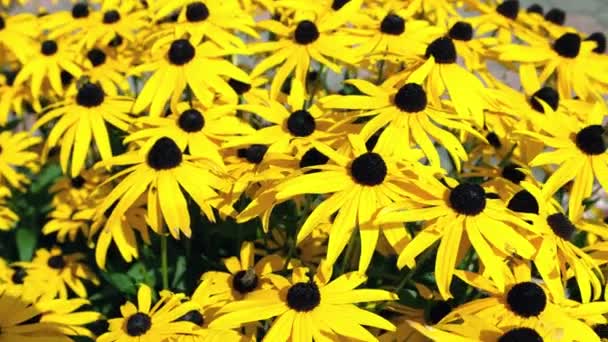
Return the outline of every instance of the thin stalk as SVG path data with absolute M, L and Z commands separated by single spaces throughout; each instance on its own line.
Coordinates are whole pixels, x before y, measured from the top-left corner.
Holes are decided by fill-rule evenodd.
M 168 267 L 167 248 L 167 236 L 163 234 L 162 236 L 161 234 L 161 269 L 162 277 L 163 289 L 168 289 L 169 287 Z

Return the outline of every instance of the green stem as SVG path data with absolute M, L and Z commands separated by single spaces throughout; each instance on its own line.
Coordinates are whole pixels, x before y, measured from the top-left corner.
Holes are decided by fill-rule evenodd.
M 385 64 L 385 60 L 383 58 L 379 63 L 378 71 L 377 82 L 376 82 L 378 85 L 382 83 L 383 77 L 384 68 Z
M 163 234 L 162 236 L 161 234 L 161 267 L 162 277 L 163 289 L 168 289 L 169 287 L 168 267 L 167 250 L 167 236 Z
M 319 68 L 316 82 L 314 82 L 313 87 L 311 90 L 308 101 L 308 105 L 306 106 L 308 107 L 312 106 L 314 102 L 314 97 L 315 95 L 317 90 L 322 83 L 322 76 L 325 70 L 325 66 L 321 64 Z

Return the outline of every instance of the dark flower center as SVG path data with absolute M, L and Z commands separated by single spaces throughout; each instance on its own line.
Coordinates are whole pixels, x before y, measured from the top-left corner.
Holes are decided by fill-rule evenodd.
M 503 16 L 510 19 L 514 20 L 517 18 L 519 10 L 519 1 L 517 0 L 507 0 L 497 6 L 496 11 Z
M 268 149 L 267 145 L 255 144 L 246 148 L 242 148 L 237 150 L 237 154 L 239 158 L 242 158 L 253 164 L 258 164 L 262 162 L 264 156 Z
M 331 6 L 333 10 L 337 11 L 339 10 L 345 5 L 349 2 L 351 1 L 349 0 L 333 0 L 332 6 Z
M 105 96 L 104 92 L 100 86 L 92 83 L 86 83 L 82 85 L 78 91 L 76 98 L 76 101 L 78 105 L 86 107 L 93 107 L 98 106 L 103 103 Z
M 85 182 L 85 179 L 81 176 L 80 175 L 73 178 L 71 178 L 71 186 L 76 189 L 80 189 L 84 186 Z
M 533 109 L 541 113 L 544 113 L 544 109 L 539 101 L 539 99 L 543 101 L 548 105 L 555 111 L 559 105 L 559 95 L 554 88 L 545 86 L 538 90 L 532 95 L 530 99 L 530 103 Z
M 118 22 L 121 18 L 120 13 L 116 10 L 108 10 L 110 11 L 106 11 L 103 16 L 103 23 L 106 24 L 112 24 Z
M 558 8 L 553 8 L 547 12 L 545 16 L 545 20 L 546 20 L 560 26 L 564 24 L 566 19 L 566 12 Z
M 585 39 L 587 41 L 594 41 L 596 44 L 596 46 L 592 51 L 599 54 L 603 54 L 606 50 L 607 44 L 606 36 L 603 33 L 599 32 L 595 32 Z
M 193 132 L 197 132 L 203 129 L 205 122 L 203 115 L 198 110 L 194 109 L 188 109 L 182 113 L 179 117 L 178 122 L 179 127 L 186 132 L 192 133 Z
M 162 137 L 156 141 L 148 153 L 147 158 L 147 162 L 150 167 L 156 170 L 165 170 L 174 168 L 180 165 L 182 161 L 182 152 L 175 142 L 171 139 L 167 137 Z
M 193 323 L 198 326 L 203 326 L 204 322 L 204 318 L 200 311 L 196 310 L 191 310 L 176 320 L 179 321 L 185 321 Z
M 513 163 L 509 163 L 503 168 L 501 173 L 502 177 L 516 184 L 518 184 L 526 178 L 526 174 L 518 169 L 522 166 Z
M 470 41 L 473 37 L 473 29 L 471 24 L 463 21 L 459 21 L 452 26 L 449 31 L 449 37 L 455 40 Z
M 306 45 L 310 44 L 314 42 L 319 38 L 320 34 L 316 25 L 312 21 L 304 20 L 299 22 L 297 26 L 295 31 L 294 38 L 297 43 L 301 45 Z
M 198 22 L 206 20 L 209 16 L 209 9 L 204 3 L 200 2 L 193 2 L 188 5 L 186 9 L 186 17 L 189 22 Z
M 412 83 L 407 83 L 398 90 L 394 97 L 393 101 L 396 107 L 397 107 L 402 111 L 410 113 L 414 113 L 419 112 L 425 109 L 427 104 L 427 96 L 425 91 L 420 84 Z
M 183 65 L 189 62 L 194 58 L 195 54 L 195 49 L 193 45 L 186 39 L 179 39 L 172 42 L 168 54 L 169 62 L 175 65 Z
M 101 50 L 97 48 L 94 48 L 88 52 L 87 55 L 88 60 L 89 60 L 94 67 L 104 64 L 106 60 L 106 54 Z
M 300 282 L 295 284 L 290 287 L 287 293 L 287 305 L 292 309 L 299 312 L 307 312 L 312 310 L 319 305 L 321 299 L 319 289 L 317 285 L 312 281 L 307 282 Z
M 233 276 L 232 285 L 235 290 L 242 294 L 245 294 L 251 292 L 256 289 L 259 284 L 259 279 L 256 273 L 253 269 L 246 270 L 248 271 L 243 270 L 239 271 Z
M 542 6 L 538 4 L 533 4 L 527 8 L 527 12 L 530 13 L 536 13 L 542 15 L 544 11 Z
M 76 3 L 72 8 L 72 17 L 75 19 L 88 17 L 89 15 L 89 8 L 87 4 L 85 3 Z
M 230 79 L 229 79 L 228 83 L 233 90 L 239 95 L 242 95 L 246 93 L 251 89 L 251 85 L 247 83 L 242 82 L 232 78 Z
M 555 213 L 547 217 L 547 223 L 555 234 L 565 240 L 569 240 L 576 229 L 574 225 L 564 214 L 560 213 Z
M 122 45 L 123 41 L 123 37 L 121 35 L 117 34 L 116 34 L 114 38 L 108 43 L 108 46 L 116 48 L 117 47 L 121 45 Z
M 139 312 L 134 314 L 129 317 L 126 323 L 127 334 L 134 337 L 144 335 L 151 327 L 152 323 L 151 319 L 148 315 L 144 313 Z
M 608 324 L 602 323 L 604 324 L 597 324 L 593 326 L 593 329 L 599 338 L 608 338 Z
M 50 257 L 47 262 L 47 265 L 52 268 L 55 269 L 63 269 L 66 265 L 64 258 L 60 255 L 57 255 Z
M 70 84 L 73 79 L 73 75 L 70 73 L 64 70 L 62 70 L 60 74 L 61 81 L 63 86 L 66 86 Z
M 351 175 L 358 184 L 362 185 L 373 186 L 381 184 L 387 176 L 387 166 L 380 154 L 373 152 L 367 152 L 354 159 L 351 165 Z
M 507 208 L 511 210 L 516 212 L 538 214 L 539 212 L 539 205 L 536 199 L 528 190 L 522 190 L 517 193 L 509 200 Z
M 578 34 L 569 32 L 564 34 L 560 37 L 554 42 L 553 47 L 554 51 L 563 57 L 568 58 L 573 58 L 577 57 L 580 51 L 581 43 L 581 39 Z
M 486 194 L 484 189 L 480 185 L 471 183 L 461 183 L 450 191 L 449 200 L 451 208 L 459 214 L 470 216 L 475 216 L 481 213 L 486 208 Z
M 398 15 L 392 13 L 388 13 L 382 20 L 380 29 L 382 33 L 393 35 L 401 35 L 405 30 L 405 20 Z
M 427 308 L 426 317 L 426 322 L 431 325 L 434 325 L 438 323 L 446 316 L 452 311 L 452 307 L 445 301 L 439 301 L 433 304 L 432 304 Z
M 314 147 L 306 151 L 302 157 L 299 163 L 299 167 L 302 168 L 312 166 L 322 165 L 326 164 L 329 160 L 327 156 L 320 152 Z
M 425 55 L 426 58 L 433 56 L 436 62 L 440 64 L 450 64 L 456 62 L 457 56 L 456 49 L 453 42 L 451 38 L 447 37 L 438 38 L 428 45 Z
M 575 142 L 577 147 L 584 153 L 588 155 L 600 155 L 604 153 L 607 149 L 606 142 L 604 139 L 604 134 L 606 133 L 603 127 L 599 125 L 591 125 L 586 127 L 579 131 L 576 135 Z
M 543 338 L 534 330 L 530 328 L 526 327 L 522 327 L 520 328 L 516 328 L 508 331 L 501 336 L 498 340 L 498 342 L 543 342 Z
M 486 135 L 486 139 L 490 145 L 497 149 L 503 146 L 502 145 L 502 144 L 499 137 L 498 136 L 495 132 L 491 132 Z
M 16 266 L 11 268 L 13 268 L 13 274 L 11 278 L 11 281 L 15 284 L 23 284 L 24 282 L 25 277 L 27 276 L 27 271 L 22 267 Z
M 41 47 L 41 53 L 44 55 L 49 56 L 53 55 L 58 51 L 58 47 L 56 42 L 53 40 L 46 40 L 42 42 Z
M 1 15 L 0 18 L 0 30 L 3 30 L 6 26 L 6 24 L 4 19 Z
M 316 127 L 316 123 L 314 118 L 308 111 L 304 110 L 298 110 L 290 114 L 287 120 L 287 127 L 289 131 L 293 136 L 300 137 L 306 137 L 312 134 Z
M 547 301 L 546 295 L 543 289 L 535 283 L 531 282 L 523 282 L 515 285 L 508 291 L 506 300 L 511 311 L 520 316 L 525 318 L 537 316 L 545 309 Z

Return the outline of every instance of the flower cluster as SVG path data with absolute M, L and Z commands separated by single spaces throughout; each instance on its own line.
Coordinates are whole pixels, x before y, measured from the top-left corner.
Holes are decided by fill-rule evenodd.
M 0 341 L 68 341 L 82 338 L 101 342 L 272 341 L 608 341 L 608 297 L 605 293 L 608 258 L 608 106 L 608 60 L 605 34 L 584 32 L 565 25 L 566 12 L 510 0 L 96 0 L 23 14 L 27 1 L 0 0 L 0 220 Z

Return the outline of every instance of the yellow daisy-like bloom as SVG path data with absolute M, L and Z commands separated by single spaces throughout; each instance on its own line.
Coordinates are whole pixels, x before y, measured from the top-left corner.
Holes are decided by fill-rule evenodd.
M 112 96 L 129 91 L 129 83 L 125 75 L 127 69 L 125 65 L 126 60 L 110 48 L 101 48 L 95 47 L 87 51 L 86 57 L 82 63 L 83 69 L 83 77 L 88 78 L 89 82 L 99 84 L 105 93 Z
M 97 264 L 101 269 L 105 269 L 107 253 L 111 243 L 115 243 L 120 254 L 127 263 L 139 257 L 139 244 L 135 232 L 137 231 L 145 244 L 150 244 L 150 239 L 145 207 L 146 201 L 146 197 L 142 195 L 120 218 L 118 223 L 113 222 L 111 226 L 108 220 L 112 213 L 115 205 L 108 208 L 101 214 L 95 214 L 91 223 L 89 239 L 91 240 L 98 234 L 95 246 L 95 259 Z M 96 198 L 96 208 L 103 204 L 104 198 Z
M 415 258 L 440 239 L 435 266 L 435 275 L 439 291 L 444 299 L 451 299 L 450 286 L 458 261 L 459 251 L 463 248 L 468 248 L 468 244 L 462 246 L 463 233 L 467 237 L 488 272 L 500 288 L 504 288 L 505 282 L 500 266 L 504 256 L 515 254 L 530 260 L 536 249 L 517 228 L 534 231 L 533 227 L 529 225 L 505 207 L 505 203 L 488 193 L 481 185 L 473 183 L 458 183 L 446 177 L 440 181 L 430 177 L 418 182 L 419 189 L 414 193 L 410 192 L 411 203 L 391 205 L 378 214 L 377 223 L 413 222 L 426 221 L 424 227 L 402 251 L 398 260 L 398 267 L 408 266 L 412 270 L 415 266 Z
M 525 27 L 523 22 L 519 19 L 520 7 L 519 0 L 507 0 L 501 1 L 497 4 L 488 4 L 481 1 L 466 0 L 465 3 L 482 13 L 470 19 L 472 24 L 476 29 L 479 35 L 485 35 L 492 31 L 499 41 L 504 44 L 512 42 L 514 37 L 525 40 L 535 36 L 534 33 Z
M 407 179 L 397 164 L 397 160 L 379 146 L 369 152 L 360 136 L 349 135 L 350 152 L 337 152 L 324 145 L 316 145 L 317 150 L 329 158 L 332 163 L 313 166 L 318 172 L 297 175 L 278 185 L 276 200 L 286 200 L 302 194 L 325 194 L 329 196 L 313 210 L 302 226 L 297 236 L 297 243 L 301 242 L 321 224 L 326 222 L 333 214 L 337 213 L 329 232 L 329 242 L 327 254 L 327 262 L 332 265 L 341 253 L 357 226 L 361 239 L 361 254 L 359 262 L 359 271 L 363 272 L 368 268 L 381 231 L 396 251 L 408 240 L 407 232 L 401 224 L 393 224 L 379 225 L 373 224 L 374 215 L 382 208 L 394 202 L 403 200 L 408 184 Z M 427 173 L 428 170 L 416 167 L 412 162 L 412 172 Z
M 184 301 L 185 297 L 183 294 L 174 294 L 167 291 L 161 292 L 159 301 L 152 305 L 152 290 L 146 285 L 141 284 L 139 288 L 137 298 L 138 305 L 128 302 L 121 306 L 122 317 L 109 319 L 109 331 L 98 337 L 96 342 L 138 342 L 142 341 L 157 342 L 162 342 L 171 337 L 177 337 L 182 334 L 189 335 L 197 326 L 189 321 L 179 319 L 192 310 L 198 310 L 200 306 L 190 301 Z
M 357 55 L 366 58 L 374 57 L 382 59 L 385 55 L 398 57 L 402 61 L 411 61 L 424 54 L 427 46 L 433 39 L 441 35 L 442 30 L 426 21 L 407 17 L 409 10 L 405 8 L 395 8 L 390 3 L 382 7 L 372 7 L 364 11 L 368 16 L 356 17 L 354 21 L 355 28 L 345 28 L 344 33 L 352 34 L 361 41 L 354 49 Z M 409 42 L 404 45 L 404 41 Z
M 228 77 L 246 83 L 250 82 L 249 76 L 239 68 L 223 58 L 238 51 L 222 49 L 212 42 L 205 42 L 197 46 L 187 39 L 175 39 L 171 36 L 158 40 L 155 44 L 152 60 L 132 69 L 131 74 L 138 74 L 142 72 L 153 71 L 152 76 L 147 80 L 134 105 L 133 112 L 138 113 L 148 108 L 151 116 L 160 116 L 169 98 L 173 109 L 179 101 L 184 90 L 188 86 L 195 98 L 209 108 L 212 104 L 217 92 L 227 98 L 238 98 L 237 94 L 223 77 Z M 164 51 L 166 56 L 158 56 L 159 51 Z
M 331 282 L 331 268 L 322 264 L 316 276 L 311 279 L 305 275 L 307 269 L 299 268 L 294 270 L 291 282 L 283 278 L 275 280 L 276 289 L 264 289 L 252 292 L 245 300 L 231 303 L 223 307 L 222 314 L 209 325 L 213 328 L 224 328 L 237 327 L 244 323 L 277 317 L 265 337 L 265 341 L 289 341 L 302 342 L 339 340 L 343 338 L 356 340 L 377 341 L 375 337 L 362 326 L 369 326 L 391 331 L 395 329 L 394 325 L 380 316 L 357 307 L 354 303 L 391 300 L 396 300 L 398 296 L 385 290 L 371 289 L 354 289 L 367 280 L 365 276 L 357 272 L 346 273 Z
M 91 83 L 85 83 L 73 94 L 65 100 L 52 105 L 48 109 L 36 123 L 32 129 L 36 129 L 58 118 L 45 143 L 47 150 L 60 144 L 60 162 L 63 172 L 75 177 L 82 171 L 92 142 L 94 142 L 102 160 L 106 161 L 112 157 L 112 152 L 107 123 L 123 131 L 127 130 L 132 119 L 129 114 L 133 101 L 129 98 L 108 96 L 99 85 Z
M 272 280 L 279 276 L 272 273 L 283 269 L 286 264 L 285 260 L 277 255 L 268 255 L 255 262 L 255 250 L 253 242 L 244 242 L 241 247 L 240 254 L 240 258 L 235 257 L 231 257 L 224 260 L 224 264 L 230 273 L 214 271 L 210 271 L 203 274 L 201 278 L 202 282 L 200 286 L 204 287 L 206 292 L 211 300 L 216 304 L 225 304 L 225 303 L 248 298 L 248 294 L 260 289 L 272 287 Z
M 38 249 L 31 263 L 16 263 L 16 265 L 24 268 L 27 274 L 24 280 L 29 283 L 28 288 L 36 292 L 41 293 L 41 298 L 46 299 L 52 299 L 56 297 L 63 298 L 68 298 L 68 288 L 81 298 L 87 298 L 87 291 L 82 281 L 83 279 L 91 282 L 97 286 L 99 283 L 99 279 L 82 261 L 86 255 L 78 253 L 63 255 L 61 250 L 56 247 L 50 250 Z M 28 294 L 27 289 L 23 294 Z
M 38 165 L 39 155 L 34 152 L 28 150 L 42 141 L 41 138 L 32 136 L 26 132 L 13 133 L 9 131 L 4 131 L 0 133 L 0 179 L 7 182 L 11 186 L 22 190 L 24 184 L 29 183 L 29 179 L 25 175 L 18 173 L 15 168 L 19 167 L 23 167 L 33 172 L 37 171 L 39 167 Z
M 0 75 L 0 124 L 4 125 L 7 124 L 11 114 L 15 114 L 18 117 L 22 117 L 24 113 L 24 109 L 25 103 L 30 102 L 31 98 L 29 89 L 25 84 L 15 85 L 14 82 L 16 76 L 16 72 L 7 72 Z
M 305 266 L 318 265 L 327 253 L 327 247 L 326 243 L 328 239 L 328 234 L 323 228 L 330 228 L 330 222 L 327 227 L 323 227 L 315 230 L 306 238 L 301 242 L 295 252 L 294 258 Z M 286 229 L 276 228 L 269 230 L 269 234 L 263 238 L 259 239 L 255 241 L 256 249 L 256 254 L 264 256 L 270 253 L 278 254 L 285 257 L 289 255 L 288 233 Z
M 216 189 L 226 191 L 230 188 L 227 180 L 218 175 L 222 173 L 218 165 L 209 160 L 184 154 L 175 141 L 167 137 L 163 137 L 159 139 L 151 139 L 138 149 L 116 157 L 108 161 L 108 165 L 128 167 L 111 178 L 123 178 L 98 207 L 98 216 L 103 215 L 109 208 L 113 208 L 107 220 L 106 227 L 121 227 L 120 223 L 128 209 L 143 195 L 147 198 L 147 215 L 148 223 L 154 231 L 160 234 L 164 233 L 163 222 L 167 224 L 169 231 L 174 238 L 179 239 L 180 231 L 187 237 L 191 237 L 190 217 L 186 200 L 187 193 L 201 209 L 210 221 L 215 221 L 215 216 L 212 207 L 217 196 Z
M 561 112 L 547 113 L 543 128 L 544 132 L 540 133 L 525 131 L 521 133 L 535 139 L 554 149 L 540 154 L 530 162 L 530 166 L 557 164 L 558 168 L 548 178 L 542 188 L 543 195 L 547 198 L 553 195 L 569 181 L 573 181 L 568 206 L 568 215 L 572 221 L 578 220 L 584 211 L 583 200 L 591 196 L 594 179 L 598 180 L 603 189 L 608 189 L 608 147 L 605 138 L 606 130 L 603 124 L 605 106 L 601 103 L 597 103 L 589 113 L 584 121 L 579 120 L 576 116 Z
M 561 97 L 567 99 L 572 98 L 575 94 L 586 100 L 600 99 L 601 95 L 600 88 L 596 84 L 608 84 L 608 80 L 604 75 L 606 64 L 592 63 L 592 50 L 596 48 L 596 43 L 592 41 L 585 41 L 576 33 L 568 32 L 550 43 L 543 38 L 530 42 L 530 45 L 510 44 L 499 46 L 494 48 L 499 61 L 520 63 L 522 83 L 531 78 L 536 77 L 536 68 L 542 68 L 539 78 L 542 85 L 552 76 L 556 76 L 556 87 Z
M 267 144 L 269 153 L 282 153 L 291 154 L 299 150 L 309 148 L 313 142 L 325 141 L 336 138 L 339 134 L 329 131 L 335 121 L 324 115 L 323 111 L 315 104 L 307 105 L 304 87 L 297 81 L 293 79 L 290 93 L 287 99 L 288 108 L 276 100 L 271 100 L 264 104 L 247 104 L 238 106 L 238 108 L 258 115 L 272 124 L 254 131 L 247 135 L 231 139 L 222 146 L 227 147 L 240 147 L 255 144 Z
M 77 2 L 72 5 L 71 10 L 57 11 L 44 16 L 40 21 L 41 28 L 49 31 L 49 37 L 54 38 L 66 38 L 70 40 L 79 39 L 83 31 L 95 24 L 98 14 L 85 2 Z
M 522 182 L 524 189 L 516 194 L 509 202 L 509 208 L 515 211 L 523 213 L 522 218 L 531 220 L 534 227 L 539 232 L 539 236 L 531 239 L 537 250 L 533 260 L 538 271 L 555 299 L 561 299 L 564 295 L 564 285 L 568 277 L 572 275 L 576 278 L 582 301 L 587 302 L 598 299 L 601 294 L 603 277 L 593 258 L 570 241 L 577 228 L 560 210 L 558 206 L 543 197 L 540 189 L 527 182 Z
M 0 16 L 0 50 L 8 50 L 22 62 L 26 61 L 29 51 L 31 51 L 31 45 L 33 40 L 38 36 L 39 32 L 37 26 L 38 24 L 35 16 L 29 13 L 24 13 L 7 16 L 2 13 Z
M 235 99 L 230 97 L 226 98 L 222 97 L 219 101 L 234 104 L 240 103 L 251 104 L 262 104 L 269 101 L 269 93 L 266 86 L 269 80 L 261 75 L 250 78 L 250 82 L 246 83 L 233 79 L 229 79 L 228 83 L 239 97 Z
M 37 341 L 60 342 L 72 341 L 67 335 L 75 335 L 79 334 L 91 336 L 87 329 L 79 326 L 93 321 L 101 315 L 91 312 L 69 313 L 81 305 L 71 300 L 44 301 L 39 303 L 32 302 L 21 297 L 21 293 L 15 289 L 2 286 L 0 290 L 0 311 L 4 314 L 0 315 L 0 328 L 2 332 L 2 341 L 14 341 L 33 342 Z
M 69 72 L 73 76 L 78 78 L 81 74 L 81 68 L 76 64 L 77 60 L 77 51 L 67 42 L 48 39 L 41 42 L 38 49 L 34 46 L 27 49 L 29 53 L 24 65 L 15 78 L 15 84 L 19 85 L 29 81 L 32 96 L 34 101 L 33 106 L 36 111 L 40 111 L 40 98 L 43 93 L 46 94 L 44 81 L 47 81 L 55 95 L 63 95 L 63 87 L 61 79 L 61 70 Z
M 101 7 L 101 11 L 93 13 L 93 17 L 88 26 L 82 33 L 77 36 L 81 39 L 83 44 L 88 50 L 97 44 L 105 46 L 118 36 L 129 42 L 135 42 L 136 38 L 136 32 L 149 24 L 146 19 L 147 13 L 139 8 L 140 5 L 135 1 L 104 1 Z
M 378 86 L 363 80 L 351 80 L 347 82 L 360 90 L 364 95 L 331 95 L 324 98 L 320 101 L 324 107 L 354 110 L 361 110 L 360 116 L 374 116 L 365 124 L 360 133 L 364 139 L 368 139 L 380 130 L 384 129 L 378 140 L 378 147 L 399 155 L 403 155 L 409 152 L 408 148 L 413 144 L 419 146 L 432 165 L 439 167 L 440 163 L 439 153 L 434 145 L 432 138 L 439 142 L 450 154 L 458 170 L 461 160 L 467 160 L 467 154 L 460 142 L 453 134 L 441 127 L 456 129 L 478 135 L 476 131 L 453 114 L 427 103 L 427 92 L 419 83 L 407 83 L 400 85 L 393 80 L 389 80 Z
M 401 8 L 405 7 L 405 13 L 407 18 L 422 16 L 429 20 L 436 25 L 440 27 L 445 25 L 450 17 L 460 17 L 459 13 L 457 11 L 458 0 L 411 0 L 406 2 L 398 0 L 390 0 L 386 2 L 392 3 L 392 8 Z
M 344 6 L 339 10 L 319 18 L 308 17 L 308 13 L 288 27 L 275 20 L 269 20 L 258 22 L 258 26 L 276 35 L 276 41 L 254 43 L 249 46 L 249 51 L 253 53 L 272 52 L 269 56 L 255 66 L 252 72 L 252 77 L 260 75 L 280 64 L 270 86 L 270 97 L 275 100 L 280 93 L 281 88 L 291 73 L 294 72 L 295 80 L 301 84 L 305 84 L 307 74 L 312 60 L 316 61 L 336 72 L 341 73 L 341 66 L 331 61 L 331 59 L 352 64 L 357 61 L 349 46 L 354 44 L 353 40 L 347 36 L 335 34 L 335 30 L 344 25 L 358 10 L 358 6 Z
M 470 22 L 465 20 L 459 20 L 457 21 L 453 21 L 447 33 L 455 45 L 457 54 L 462 57 L 465 65 L 470 70 L 481 70 L 485 68 L 484 59 L 489 46 L 495 46 L 497 43 L 497 38 L 493 37 L 482 36 L 476 35 L 475 30 Z M 479 75 L 483 77 L 483 74 Z
M 505 275 L 506 285 L 504 290 L 499 289 L 492 281 L 480 275 L 466 271 L 457 271 L 456 275 L 466 283 L 487 293 L 489 297 L 470 301 L 456 308 L 446 317 L 445 321 L 473 316 L 485 319 L 494 327 L 505 330 L 522 327 L 527 327 L 542 331 L 551 336 L 558 336 L 564 341 L 600 341 L 589 324 L 605 323 L 607 319 L 602 316 L 608 311 L 608 302 L 596 302 L 583 304 L 568 300 L 555 299 L 544 287 L 531 280 L 529 267 L 523 264 L 514 267 L 513 273 L 502 268 Z
M 236 116 L 236 107 L 232 105 L 215 105 L 208 107 L 196 102 L 189 103 L 183 102 L 177 104 L 175 113 L 165 117 L 143 117 L 137 120 L 134 124 L 143 127 L 138 129 L 132 134 L 125 138 L 124 143 L 152 138 L 156 139 L 166 137 L 172 138 L 182 151 L 188 149 L 190 155 L 197 157 L 205 157 L 220 165 L 224 164 L 219 149 L 220 143 L 232 136 L 250 134 L 254 130 L 244 121 Z
M 223 48 L 230 49 L 231 47 L 246 48 L 245 44 L 241 38 L 234 33 L 237 32 L 242 32 L 254 38 L 260 38 L 254 28 L 255 22 L 252 16 L 241 8 L 237 1 L 225 1 L 221 2 L 213 1 L 188 0 L 170 1 L 163 0 L 156 3 L 157 11 L 155 17 L 160 18 L 165 17 L 181 7 L 176 24 L 169 29 L 174 30 L 176 36 L 190 35 L 192 44 L 198 44 L 205 40 L 210 40 Z

